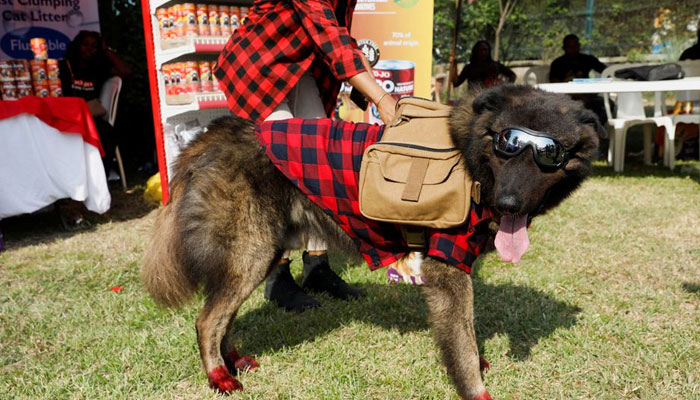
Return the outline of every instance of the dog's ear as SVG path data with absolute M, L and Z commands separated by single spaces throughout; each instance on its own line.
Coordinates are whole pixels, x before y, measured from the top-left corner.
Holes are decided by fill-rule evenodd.
M 608 132 L 606 128 L 600 123 L 599 119 L 595 113 L 587 109 L 581 109 L 576 112 L 576 117 L 578 122 L 582 124 L 591 126 L 595 131 L 600 138 L 608 139 Z
M 496 88 L 492 89 L 486 90 L 477 96 L 472 103 L 472 107 L 475 114 L 479 114 L 487 110 L 490 111 L 497 111 L 501 109 L 505 106 L 506 102 L 505 97 L 501 95 L 501 91 Z

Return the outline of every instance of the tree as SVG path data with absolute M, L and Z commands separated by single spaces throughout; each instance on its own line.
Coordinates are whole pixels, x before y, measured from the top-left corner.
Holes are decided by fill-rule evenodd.
M 512 14 L 517 4 L 517 0 L 506 0 L 504 5 L 503 0 L 498 0 L 499 12 L 499 17 L 496 29 L 495 30 L 495 34 L 493 50 L 493 56 L 494 60 L 498 61 L 500 52 L 500 39 L 501 33 L 505 24 L 507 20 Z

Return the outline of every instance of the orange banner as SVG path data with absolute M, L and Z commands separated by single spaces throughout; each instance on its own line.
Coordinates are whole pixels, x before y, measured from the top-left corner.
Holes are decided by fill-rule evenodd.
M 378 56 L 378 63 L 373 67 L 375 78 L 382 87 L 397 98 L 407 96 L 429 97 L 431 86 L 433 20 L 433 0 L 358 0 L 355 10 L 351 35 L 356 39 L 370 61 Z M 369 117 L 360 118 L 361 112 L 347 103 L 347 97 L 340 96 L 344 106 L 341 106 L 340 117 L 347 120 L 378 122 L 378 115 L 370 110 Z

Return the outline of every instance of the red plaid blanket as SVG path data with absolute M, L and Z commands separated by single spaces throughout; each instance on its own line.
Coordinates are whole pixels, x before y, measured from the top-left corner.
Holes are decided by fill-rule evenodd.
M 392 264 L 409 251 L 397 225 L 370 220 L 362 216 L 359 209 L 358 184 L 361 161 L 365 148 L 381 139 L 384 126 L 319 119 L 315 120 L 291 119 L 280 121 L 267 121 L 256 125 L 256 137 L 276 167 L 318 206 L 331 216 L 352 239 L 372 270 Z M 468 273 L 474 261 L 484 248 L 489 234 L 488 225 L 492 216 L 490 210 L 478 204 L 472 203 L 468 222 L 464 225 L 449 229 L 427 229 L 428 255 L 442 260 Z

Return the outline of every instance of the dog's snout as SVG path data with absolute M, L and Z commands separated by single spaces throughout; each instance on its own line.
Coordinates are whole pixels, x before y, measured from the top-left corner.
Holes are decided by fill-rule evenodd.
M 497 197 L 496 206 L 499 211 L 504 214 L 513 214 L 519 212 L 521 202 L 515 194 L 506 194 Z

